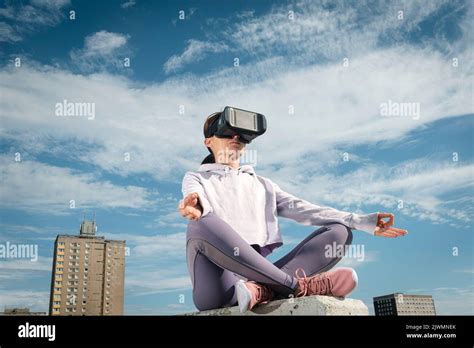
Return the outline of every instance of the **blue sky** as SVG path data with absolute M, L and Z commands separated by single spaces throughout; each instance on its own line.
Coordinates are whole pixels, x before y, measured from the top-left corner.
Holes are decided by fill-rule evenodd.
M 474 171 L 472 77 L 472 2 L 466 1 L 367 1 L 288 1 L 103 1 L 38 0 L 17 2 L 4 1 L 0 7 L 1 167 L 0 243 L 38 244 L 39 260 L 0 259 L 0 306 L 26 306 L 46 312 L 48 305 L 53 243 L 57 234 L 77 234 L 85 211 L 88 218 L 96 211 L 99 235 L 126 240 L 131 252 L 126 261 L 125 314 L 175 314 L 194 310 L 185 258 L 185 223 L 175 211 L 181 195 L 181 179 L 186 171 L 196 169 L 207 152 L 202 143 L 202 124 L 206 116 L 228 104 L 266 114 L 269 126 L 266 134 L 247 147 L 257 155 L 256 171 L 278 183 L 283 189 L 317 204 L 360 213 L 383 211 L 395 213 L 395 226 L 409 230 L 405 238 L 384 239 L 355 230 L 353 244 L 365 247 L 364 261 L 349 257 L 340 263 L 358 270 L 360 285 L 350 297 L 362 299 L 372 311 L 372 297 L 397 292 L 433 295 L 439 314 L 474 314 L 472 195 Z M 285 245 L 268 258 L 275 261 L 316 228 L 280 219 Z M 65 101 L 95 103 L 95 117 L 57 117 L 54 106 Z M 381 105 L 389 104 L 419 106 L 419 113 L 381 115 Z M 69 208 L 70 199 L 76 202 L 75 210 Z M 70 20 L 70 11 L 75 11 L 75 20 Z M 15 161 L 15 153 L 21 154 L 21 161 Z

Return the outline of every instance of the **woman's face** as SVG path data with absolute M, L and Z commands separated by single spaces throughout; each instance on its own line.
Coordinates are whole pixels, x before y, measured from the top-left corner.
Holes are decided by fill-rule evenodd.
M 238 135 L 236 135 L 232 138 L 220 138 L 213 136 L 204 140 L 205 145 L 211 149 L 215 157 L 216 163 L 226 163 L 238 160 L 241 157 L 245 150 L 245 144 L 239 141 Z

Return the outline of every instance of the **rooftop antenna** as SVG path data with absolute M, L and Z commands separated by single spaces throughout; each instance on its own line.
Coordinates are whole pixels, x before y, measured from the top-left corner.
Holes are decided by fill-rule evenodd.
M 94 210 L 93 217 L 93 228 L 95 233 L 97 233 L 96 217 L 96 213 Z

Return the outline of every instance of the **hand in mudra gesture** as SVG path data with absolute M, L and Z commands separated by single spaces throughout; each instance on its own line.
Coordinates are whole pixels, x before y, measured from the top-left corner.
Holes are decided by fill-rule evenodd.
M 379 213 L 378 215 L 376 228 L 375 229 L 375 235 L 384 237 L 393 238 L 406 235 L 409 232 L 406 230 L 393 227 L 394 219 L 394 214 L 390 213 Z M 389 220 L 385 222 L 384 218 L 388 218 Z
M 178 211 L 180 212 L 181 216 L 187 218 L 191 220 L 199 220 L 202 214 L 202 208 L 199 202 L 199 196 L 197 192 L 195 192 L 187 195 L 184 199 L 180 201 L 178 207 Z

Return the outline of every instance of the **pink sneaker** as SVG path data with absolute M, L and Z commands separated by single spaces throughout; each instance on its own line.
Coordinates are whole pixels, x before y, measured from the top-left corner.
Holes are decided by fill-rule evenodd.
M 255 283 L 257 282 L 240 280 L 236 284 L 237 298 L 239 306 L 240 312 L 243 313 L 247 310 L 251 310 L 255 305 L 262 303 L 266 303 L 273 299 L 274 295 L 272 290 L 266 286 Z
M 356 272 L 351 268 L 341 267 L 331 271 L 320 273 L 308 278 L 302 268 L 297 269 L 295 273 L 298 281 L 297 297 L 316 295 L 323 295 L 339 297 L 345 297 L 355 289 L 358 282 L 358 278 Z M 301 278 L 298 274 L 301 269 L 303 275 Z

